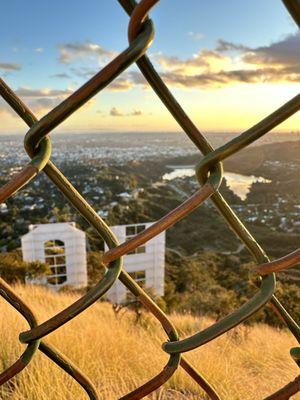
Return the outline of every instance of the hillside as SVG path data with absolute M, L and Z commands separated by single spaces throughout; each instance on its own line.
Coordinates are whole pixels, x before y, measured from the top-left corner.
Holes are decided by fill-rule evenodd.
M 160 344 L 165 340 L 165 335 L 151 316 L 144 314 L 139 323 L 135 324 L 135 315 L 129 311 L 122 311 L 116 316 L 108 303 L 98 303 L 55 333 L 51 334 L 47 340 L 56 346 L 72 360 L 92 379 L 103 399 L 110 400 L 118 398 L 134 388 L 159 371 L 167 360 L 167 356 L 160 349 Z M 298 370 L 289 355 L 289 349 L 297 344 L 288 332 L 260 324 L 249 327 L 242 326 L 201 348 L 187 354 L 187 358 L 214 384 L 224 399 L 247 400 L 262 399 L 296 377 Z M 80 388 L 43 355 L 38 353 L 27 369 L 17 376 L 13 383 L 0 388 L 0 398 L 4 400 L 70 400 L 86 398 Z M 22 349 L 18 341 L 19 332 L 27 328 L 26 323 L 1 297 L 0 332 L 0 368 L 2 369 L 15 359 Z M 76 296 L 72 294 L 55 294 L 42 288 L 17 286 L 16 290 L 32 307 L 41 321 L 74 301 Z M 198 389 L 183 371 L 179 371 L 164 388 L 149 398 L 159 400 L 176 399 L 204 399 Z M 173 315 L 172 319 L 179 329 L 182 337 L 212 323 L 209 317 L 195 318 L 189 315 Z M 300 399 L 299 395 L 293 399 Z

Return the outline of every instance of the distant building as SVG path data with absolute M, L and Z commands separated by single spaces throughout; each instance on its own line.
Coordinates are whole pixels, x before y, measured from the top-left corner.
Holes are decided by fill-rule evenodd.
M 31 283 L 44 284 L 57 289 L 65 285 L 70 285 L 76 287 L 83 287 L 87 285 L 86 241 L 85 233 L 75 227 L 75 223 L 56 223 L 32 225 L 29 226 L 29 232 L 21 238 L 23 257 L 24 261 L 30 261 L 39 260 L 48 264 L 51 270 L 51 274 L 37 280 L 31 281 Z
M 3 213 L 7 213 L 8 212 L 8 208 L 6 204 L 5 203 L 1 203 L 0 206 L 0 212 Z
M 146 288 L 153 288 L 156 294 L 160 296 L 164 295 L 165 261 L 165 231 L 127 255 L 125 255 L 123 260 L 124 268 L 139 285 Z M 141 224 L 121 225 L 110 227 L 120 242 L 123 243 L 142 231 L 152 225 L 152 223 L 145 223 Z M 107 294 L 107 299 L 115 303 L 120 303 L 125 302 L 129 294 L 129 292 L 125 286 L 118 280 L 117 280 Z

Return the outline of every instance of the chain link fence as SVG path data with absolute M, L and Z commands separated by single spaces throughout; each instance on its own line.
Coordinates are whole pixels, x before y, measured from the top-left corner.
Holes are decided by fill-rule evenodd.
M 169 360 L 159 373 L 138 388 L 122 397 L 125 400 L 141 399 L 154 391 L 167 382 L 179 367 L 183 368 L 199 385 L 211 400 L 221 399 L 216 390 L 181 354 L 199 347 L 218 337 L 246 320 L 268 303 L 292 333 L 298 342 L 300 341 L 300 328 L 274 294 L 276 287 L 275 272 L 288 268 L 300 262 L 300 249 L 280 259 L 270 262 L 265 252 L 222 196 L 218 190 L 222 181 L 222 161 L 249 145 L 273 129 L 300 109 L 300 98 L 299 94 L 255 125 L 232 140 L 215 150 L 190 119 L 168 89 L 147 57 L 146 52 L 154 37 L 154 26 L 147 13 L 160 0 L 143 0 L 137 4 L 134 0 L 117 0 L 130 17 L 128 32 L 129 46 L 81 87 L 46 115 L 39 120 L 4 81 L 0 78 L 0 94 L 30 128 L 25 137 L 25 148 L 31 160 L 24 168 L 0 189 L 0 204 L 18 191 L 42 170 L 72 205 L 88 222 L 106 243 L 109 249 L 103 256 L 102 262 L 106 269 L 106 274 L 97 284 L 78 300 L 45 322 L 39 324 L 30 305 L 26 304 L 4 280 L 0 278 L 0 295 L 26 319 L 30 329 L 19 334 L 20 341 L 28 346 L 16 362 L 0 374 L 0 385 L 6 383 L 25 368 L 39 350 L 77 381 L 89 398 L 95 400 L 101 398 L 101 394 L 97 392 L 92 382 L 69 360 L 55 348 L 43 340 L 46 336 L 77 316 L 103 296 L 118 278 L 142 304 L 161 323 L 168 340 L 162 344 L 162 350 L 169 354 Z M 50 159 L 51 153 L 51 142 L 49 133 L 90 99 L 116 78 L 133 63 L 137 64 L 141 72 L 157 95 L 184 131 L 204 156 L 195 168 L 200 187 L 191 197 L 151 226 L 131 239 L 121 244 L 106 224 L 53 163 Z M 202 204 L 206 199 L 210 199 L 228 224 L 252 255 L 257 265 L 252 277 L 257 286 L 257 293 L 238 309 L 209 327 L 186 338 L 180 340 L 176 328 L 169 318 L 122 267 L 122 256 L 130 252 L 170 227 Z M 277 392 L 270 395 L 267 399 L 288 399 L 300 390 L 300 376 Z M 300 26 L 300 0 L 282 0 L 298 26 Z M 300 347 L 290 349 L 291 356 L 300 367 Z

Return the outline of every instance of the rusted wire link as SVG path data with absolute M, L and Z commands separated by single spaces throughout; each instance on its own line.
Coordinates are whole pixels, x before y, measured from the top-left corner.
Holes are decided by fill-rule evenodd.
M 51 144 L 50 140 L 46 136 L 43 140 L 40 145 L 36 155 L 29 164 L 25 167 L 8 182 L 0 188 L 0 204 L 2 203 L 11 196 L 33 179 L 45 166 L 49 160 L 51 152 Z M 1 87 L 3 82 L 4 83 L 0 77 Z
M 272 275 L 268 275 L 269 282 L 264 277 L 261 284 L 260 292 L 251 300 L 236 311 L 202 332 L 196 334 L 177 343 L 167 343 L 163 345 L 163 349 L 168 352 L 185 352 L 204 344 L 235 326 L 248 318 L 268 301 L 273 295 L 275 288 L 275 280 Z M 209 171 L 209 167 L 242 149 L 263 135 L 300 109 L 300 94 L 273 113 L 252 128 L 215 151 L 210 153 L 200 161 L 196 168 L 197 176 L 200 182 L 203 182 Z M 300 337 L 300 330 L 298 326 L 297 337 Z M 282 311 L 279 307 L 278 312 Z
M 221 175 L 217 176 L 215 167 L 211 172 L 211 174 L 207 177 L 211 165 L 215 166 L 216 163 L 222 160 L 251 143 L 285 120 L 290 116 L 300 109 L 300 95 L 298 95 L 289 102 L 243 134 L 239 137 L 221 148 L 215 151 L 210 152 L 197 166 L 197 177 L 201 183 L 207 180 L 203 187 L 181 205 L 145 230 L 131 239 L 108 251 L 103 256 L 103 262 L 106 264 L 131 251 L 135 248 L 145 243 L 158 234 L 167 229 L 180 219 L 192 211 L 202 203 L 216 191 L 220 185 L 221 181 Z
M 41 337 L 51 332 L 52 330 L 57 329 L 57 327 L 62 325 L 58 325 L 58 319 L 57 317 L 62 315 L 62 313 L 60 313 L 60 314 L 54 317 L 50 320 L 44 323 L 39 327 L 37 327 L 36 331 L 38 331 L 39 329 L 38 336 Z M 198 373 L 198 383 L 203 382 L 207 388 L 209 385 Z M 26 333 L 24 335 L 20 335 L 21 340 L 26 340 Z M 127 277 L 127 284 L 131 284 L 132 279 Z M 69 310 L 64 310 L 66 316 L 67 315 L 71 315 L 70 314 Z M 138 24 L 142 24 L 138 22 L 137 18 L 135 18 L 134 23 L 138 25 Z M 153 0 L 152 2 L 147 1 L 149 5 L 153 4 Z M 32 336 L 31 339 L 27 337 L 27 341 L 28 340 L 32 340 Z M 216 394 L 214 398 L 218 398 Z M 54 324 L 57 323 L 57 324 L 54 328 Z M 213 392 L 213 390 L 211 387 L 211 392 Z M 148 383 L 149 388 L 151 389 L 151 388 Z M 141 13 L 138 14 L 141 16 Z M 139 4 L 142 5 L 142 3 Z M 134 26 L 134 24 L 131 25 Z M 46 172 L 46 167 L 45 170 Z M 167 375 L 166 378 L 168 377 Z
M 284 400 L 289 399 L 300 391 L 300 376 L 299 376 L 292 382 L 291 382 L 281 389 L 280 390 L 264 399 L 265 400 Z
M 300 29 L 300 0 L 282 0 L 289 12 Z
M 207 176 L 210 170 L 217 162 L 223 161 L 230 156 L 243 149 L 269 132 L 287 119 L 298 111 L 300 110 L 300 93 L 268 116 L 252 127 L 240 135 L 236 137 L 216 150 L 209 153 L 199 162 L 196 168 L 197 176 L 200 182 L 204 182 L 208 179 Z
M 201 151 L 205 154 L 211 153 L 213 149 L 197 129 L 174 98 L 161 79 L 146 56 L 143 56 L 137 63 L 142 73 L 167 107 L 174 117 Z M 237 217 L 219 193 L 212 197 L 223 217 L 225 217 L 230 226 L 247 247 L 253 254 L 258 262 L 264 262 L 269 261 L 265 253 Z M 246 132 L 246 136 L 252 135 L 256 135 L 260 136 L 268 131 L 297 111 L 298 107 L 298 99 L 292 100 L 292 104 L 287 105 L 264 120 Z M 298 328 L 292 319 L 277 300 L 272 300 L 273 306 L 280 315 L 288 324 L 294 328 L 294 332 L 298 333 Z M 133 0 L 118 0 L 127 12 L 129 14 L 133 11 L 135 4 Z M 227 328 L 234 326 L 233 323 L 238 323 L 237 319 L 229 315 L 228 322 L 231 322 Z M 167 343 L 163 346 L 174 348 L 175 343 Z M 143 242 L 137 238 L 132 238 L 132 243 L 135 239 L 140 245 Z M 240 317 L 247 317 L 247 314 L 241 313 Z M 109 259 L 109 251 L 104 259 Z M 190 345 L 195 346 L 196 343 L 190 341 Z M 211 326 L 211 335 L 215 330 Z M 116 248 L 111 252 L 119 252 Z M 126 245 L 124 244 L 118 247 L 123 246 L 123 251 Z M 220 330 L 223 324 L 220 324 Z M 253 315 L 249 313 L 248 316 Z
M 51 332 L 74 317 L 76 315 L 85 309 L 105 293 L 118 277 L 121 269 L 121 260 L 119 259 L 110 265 L 102 281 L 101 281 L 84 296 L 75 303 L 74 303 L 58 315 L 55 327 L 51 326 Z M 69 200 L 72 201 L 73 197 L 76 198 L 76 206 L 85 210 L 86 214 L 85 216 L 87 220 L 97 226 L 99 225 L 99 230 L 101 230 L 102 236 L 109 248 L 110 247 L 117 245 L 118 241 L 112 232 L 104 222 L 100 220 L 97 214 L 76 191 L 59 170 L 49 161 L 47 165 L 45 166 L 44 171 L 48 168 L 57 178 L 56 185 L 59 187 L 63 186 L 64 193 Z M 37 120 L 33 113 L 28 108 L 5 83 L 5 91 L 3 88 L 4 82 L 0 80 L 0 94 L 5 93 L 4 97 L 7 102 L 12 105 L 17 114 L 31 127 Z
M 221 176 L 211 175 L 209 178 L 210 182 L 208 182 L 191 197 L 183 203 L 146 229 L 129 240 L 110 250 L 103 254 L 102 260 L 105 265 L 132 251 L 167 229 L 190 213 L 198 207 L 216 191 L 215 187 L 219 187 L 221 180 Z
M 49 138 L 45 137 L 41 143 L 30 163 L 26 166 L 15 176 L 5 185 L 0 188 L 0 204 L 4 202 L 8 198 L 25 185 L 39 173 L 45 166 L 50 159 L 51 149 L 51 143 Z M 19 100 L 10 96 L 10 89 L 0 77 L 1 92 L 0 93 L 4 99 L 10 99 L 9 103 L 13 109 L 15 105 L 14 102 Z M 32 115 L 24 110 L 26 114 L 26 120 L 33 122 Z
M 2 385 L 24 369 L 29 363 L 38 349 L 42 352 L 63 369 L 79 383 L 92 400 L 99 400 L 97 393 L 91 381 L 69 360 L 53 346 L 36 340 L 28 344 L 26 349 L 16 362 L 0 374 L 0 385 Z M 0 295 L 14 308 L 26 319 L 31 328 L 37 325 L 37 320 L 30 308 L 26 304 L 1 277 L 0 280 Z
M 29 155 L 32 156 L 40 141 L 51 131 L 71 115 L 101 90 L 115 79 L 128 67 L 137 59 L 143 55 L 151 43 L 153 39 L 154 32 L 151 21 L 149 19 L 143 23 L 143 28 L 136 39 L 132 42 L 128 48 L 119 55 L 98 73 L 61 103 L 40 120 L 33 125 L 25 136 L 25 147 Z M 151 7 L 154 1 L 150 1 Z M 143 0 L 140 4 L 144 3 Z
M 136 62 L 144 76 L 170 112 L 182 128 L 203 154 L 209 154 L 213 149 L 212 147 L 189 118 L 163 82 L 159 75 L 155 70 L 148 58 L 145 55 Z M 264 263 L 270 261 L 261 247 L 242 223 L 233 211 L 219 192 L 216 192 L 211 198 L 218 210 L 229 226 L 235 233 L 254 257 L 257 263 Z M 297 331 L 293 320 L 285 311 L 277 299 L 272 298 L 271 305 L 275 311 L 286 323 L 291 328 L 293 328 L 293 332 Z M 129 15 L 135 7 L 135 2 L 132 0 L 118 0 Z M 216 168 L 221 168 L 221 164 L 217 164 Z
M 291 356 L 298 366 L 299 368 L 300 366 L 300 348 L 298 347 L 294 347 L 296 348 L 291 348 L 290 353 Z
M 170 361 L 164 371 L 137 391 L 135 391 L 131 394 L 126 396 L 126 398 L 141 398 L 144 394 L 149 393 L 157 387 L 158 387 L 166 380 L 170 377 L 170 373 L 176 372 L 178 361 L 175 370 L 172 364 L 174 364 L 173 360 L 178 358 L 178 356 L 170 356 Z M 8 101 L 19 115 L 31 126 L 35 123 L 36 119 L 30 111 L 15 95 L 12 91 L 6 88 L 5 94 Z M 50 166 L 51 175 L 48 173 L 53 181 L 60 187 L 62 182 L 62 190 L 69 200 L 72 200 L 72 196 L 70 196 L 70 191 L 65 191 L 66 183 L 68 183 L 68 189 L 71 189 L 71 194 L 75 195 L 74 197 L 78 199 L 79 194 L 75 192 L 75 189 L 71 187 L 70 183 L 66 182 L 65 178 L 59 173 L 57 169 L 53 168 L 53 165 L 49 162 L 45 169 L 45 173 Z M 207 382 L 195 370 L 193 375 L 197 376 L 198 382 L 204 385 L 213 393 L 213 390 Z M 84 211 L 88 210 L 94 213 L 94 217 L 99 218 L 88 205 L 84 203 L 85 207 Z M 147 295 L 144 294 L 144 304 L 152 302 Z M 131 278 L 127 276 L 127 284 L 134 284 Z M 169 339 L 174 339 L 178 336 L 173 334 Z M 217 399 L 219 398 L 216 394 L 213 398 Z M 101 230 L 98 225 L 98 231 L 102 231 Z M 76 204 L 78 209 L 81 208 Z M 74 206 L 74 200 L 72 202 Z M 83 213 L 81 209 L 81 213 Z
M 144 29 L 140 32 L 139 37 L 131 44 L 127 50 L 123 52 L 84 85 L 39 121 L 30 113 L 32 118 L 28 121 L 31 128 L 25 138 L 25 146 L 30 156 L 34 156 L 34 151 L 47 134 L 82 105 L 88 101 L 93 95 L 106 86 L 124 70 L 128 66 L 144 53 L 153 39 L 153 29 L 150 21 L 146 21 L 143 25 Z M 108 271 L 101 282 L 85 296 L 66 309 L 34 329 L 34 331 L 39 338 L 43 337 L 64 324 L 88 307 L 107 291 L 120 272 L 121 265 L 119 261 L 113 265 L 119 268 L 113 268 L 109 264 Z M 65 194 L 72 203 L 74 203 L 73 196 L 80 202 L 75 203 L 80 212 L 88 210 L 92 215 L 88 217 L 89 222 L 93 222 L 95 218 L 100 222 L 99 226 L 101 235 L 109 247 L 117 246 L 117 240 L 107 226 L 95 212 L 85 201 L 84 199 L 79 197 L 75 190 L 61 173 L 50 164 L 51 171 L 56 177 L 56 183 L 59 188 L 63 188 Z M 19 113 L 23 113 L 24 105 L 18 101 L 12 91 L 6 89 L 4 95 L 10 99 L 10 103 L 15 110 Z M 20 338 L 23 342 L 34 340 L 32 331 L 31 334 L 21 334 Z M 146 4 L 150 8 L 159 0 L 143 0 L 140 5 Z
M 135 285 L 134 281 L 128 276 L 123 278 L 128 286 L 132 291 L 132 284 L 136 291 L 138 291 L 140 297 L 143 301 L 144 306 L 151 310 L 162 324 L 165 330 L 170 335 L 173 329 L 172 325 L 161 311 L 140 288 L 141 287 Z M 131 397 L 128 395 L 124 398 L 140 398 L 145 391 L 149 392 L 154 389 L 154 383 L 159 387 L 162 383 L 162 379 L 167 380 L 169 377 L 171 372 L 175 372 L 176 368 L 174 370 L 172 363 L 169 362 L 167 368 L 157 377 L 155 382 L 153 378 L 148 385 L 143 387 L 143 392 L 139 391 L 140 392 L 135 391 L 130 395 L 135 397 Z M 193 371 L 193 377 L 200 386 L 209 393 L 212 400 L 218 400 L 220 399 L 210 384 L 185 360 L 181 359 L 180 363 L 184 363 L 185 367 Z M 14 101 L 15 106 L 14 107 L 15 111 L 30 125 L 31 124 L 30 120 L 26 119 L 26 114 L 24 114 L 24 110 L 31 113 L 31 120 L 34 121 L 35 117 L 25 105 L 20 99 L 18 102 Z M 65 178 L 61 181 L 65 184 L 67 181 L 70 191 L 65 192 L 65 186 L 62 186 L 64 193 L 74 206 L 74 198 L 78 199 L 82 198 L 79 194 Z M 85 201 L 81 199 L 85 206 L 85 211 L 89 210 L 97 220 L 99 218 Z M 61 182 L 51 176 L 51 178 L 60 188 Z M 16 96 L 12 90 L 5 90 L 12 97 Z M 173 336 L 169 337 L 174 339 L 176 337 L 177 339 L 177 333 L 173 332 Z M 94 223 L 93 226 L 100 232 L 99 226 Z M 89 216 L 85 214 L 86 219 L 90 220 Z M 58 365 L 58 359 L 53 359 Z M 59 174 L 58 178 L 62 178 Z M 172 357 L 172 359 L 179 357 Z M 57 170 L 54 171 L 58 174 Z M 79 208 L 78 204 L 76 208 Z
M 31 328 L 37 325 L 36 319 L 33 313 L 29 307 L 27 307 L 20 297 L 16 294 L 2 278 L 0 278 L 0 295 L 12 306 L 25 318 Z M 34 354 L 37 350 L 39 345 L 39 340 L 35 340 L 28 344 L 26 349 L 16 362 L 15 362 L 8 368 L 0 373 L 0 385 L 2 385 L 24 369 L 28 365 L 32 358 Z
M 256 273 L 262 276 L 266 275 L 273 272 L 278 272 L 292 267 L 299 263 L 300 263 L 300 249 L 297 249 L 297 250 L 283 257 L 268 263 L 263 264 L 259 266 L 255 269 Z
M 274 272 L 293 266 L 299 261 L 299 250 L 271 263 L 264 251 L 218 191 L 222 180 L 222 168 L 221 161 L 245 147 L 300 110 L 300 94 L 263 120 L 233 140 L 215 150 L 192 122 L 167 88 L 145 54 L 154 37 L 153 23 L 148 18 L 148 12 L 159 0 L 143 0 L 138 4 L 133 0 L 118 0 L 130 17 L 128 29 L 129 47 L 80 88 L 39 121 L 29 109 L 7 85 L 1 78 L 0 83 L 0 94 L 24 121 L 30 128 L 25 137 L 24 145 L 32 161 L 0 189 L 0 202 L 4 201 L 21 188 L 43 170 L 69 201 L 105 241 L 109 249 L 103 256 L 103 263 L 107 268 L 104 278 L 84 296 L 68 307 L 46 321 L 38 325 L 31 309 L 14 292 L 4 281 L 0 280 L 0 295 L 25 317 L 31 329 L 20 334 L 20 341 L 27 344 L 25 351 L 15 363 L 0 375 L 0 384 L 6 382 L 27 366 L 38 348 L 79 383 L 91 399 L 100 399 L 91 382 L 68 360 L 53 347 L 40 340 L 78 315 L 100 298 L 118 278 L 155 317 L 159 321 L 167 335 L 169 342 L 163 343 L 163 349 L 169 353 L 169 360 L 165 367 L 154 377 L 122 398 L 127 400 L 141 399 L 163 385 L 174 373 L 180 365 L 202 388 L 212 400 L 221 400 L 215 390 L 181 354 L 209 342 L 248 318 L 262 307 L 268 300 L 276 313 L 286 324 L 296 339 L 300 341 L 300 328 L 274 295 L 275 285 Z M 105 223 L 59 170 L 50 160 L 51 144 L 48 134 L 56 127 L 118 76 L 135 61 L 145 78 L 172 115 L 196 146 L 205 156 L 197 165 L 196 172 L 201 188 L 187 200 L 140 234 L 125 243 L 119 244 L 116 237 Z M 217 209 L 230 227 L 254 257 L 258 265 L 254 272 L 262 276 L 257 294 L 237 310 L 203 331 L 179 341 L 176 329 L 170 320 L 145 292 L 122 268 L 122 256 L 164 231 L 197 208 L 208 198 L 212 200 Z M 299 378 L 272 395 L 267 399 L 287 399 L 299 390 Z M 298 25 L 300 20 L 300 0 L 282 0 Z M 292 348 L 290 354 L 300 367 L 300 348 Z

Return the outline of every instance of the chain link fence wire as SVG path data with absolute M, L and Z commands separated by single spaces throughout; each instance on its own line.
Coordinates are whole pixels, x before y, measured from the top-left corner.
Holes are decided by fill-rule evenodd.
M 275 272 L 291 267 L 300 262 L 300 249 L 277 260 L 271 262 L 261 247 L 219 192 L 223 177 L 222 161 L 246 147 L 276 127 L 300 109 L 300 94 L 296 96 L 258 123 L 232 140 L 215 150 L 190 119 L 171 93 L 147 57 L 146 52 L 154 38 L 154 26 L 147 14 L 160 0 L 143 0 L 137 3 L 133 0 L 117 0 L 130 17 L 128 29 L 128 47 L 81 87 L 46 115 L 39 120 L 5 82 L 0 77 L 0 93 L 13 110 L 21 117 L 30 128 L 25 137 L 24 144 L 31 161 L 17 174 L 0 189 L 0 203 L 4 202 L 42 171 L 47 175 L 71 204 L 87 221 L 106 243 L 109 249 L 103 256 L 102 262 L 106 269 L 106 274 L 97 284 L 78 300 L 43 323 L 39 324 L 30 305 L 26 304 L 4 280 L 0 278 L 0 295 L 25 318 L 30 330 L 20 333 L 19 340 L 28 346 L 16 362 L 0 373 L 0 385 L 7 382 L 23 370 L 30 362 L 36 353 L 40 351 L 76 380 L 85 392 L 89 399 L 99 400 L 101 395 L 90 380 L 69 360 L 55 348 L 44 341 L 45 337 L 81 313 L 104 295 L 118 278 L 142 304 L 145 308 L 151 312 L 164 329 L 167 339 L 162 345 L 162 350 L 169 354 L 169 360 L 159 373 L 135 390 L 125 395 L 121 399 L 126 400 L 141 399 L 156 390 L 169 380 L 179 367 L 183 368 L 199 385 L 211 400 L 222 400 L 215 389 L 181 354 L 199 347 L 218 337 L 246 320 L 268 303 L 300 343 L 300 328 L 274 294 L 276 289 Z M 128 241 L 120 244 L 108 226 L 73 186 L 51 160 L 51 141 L 49 135 L 52 131 L 90 99 L 116 78 L 133 63 L 137 65 L 151 87 L 180 126 L 204 156 L 196 167 L 196 174 L 200 187 L 191 197 L 151 226 Z M 197 208 L 207 199 L 211 200 L 216 208 L 239 239 L 253 256 L 257 266 L 253 271 L 253 280 L 257 286 L 257 293 L 237 310 L 207 328 L 184 339 L 179 338 L 176 328 L 169 318 L 123 268 L 122 257 L 173 225 Z M 300 390 L 300 375 L 295 380 L 271 395 L 264 400 L 281 400 L 288 399 Z M 296 23 L 300 28 L 300 0 L 282 0 L 284 4 Z M 294 347 L 290 352 L 293 359 L 300 367 L 300 347 Z

